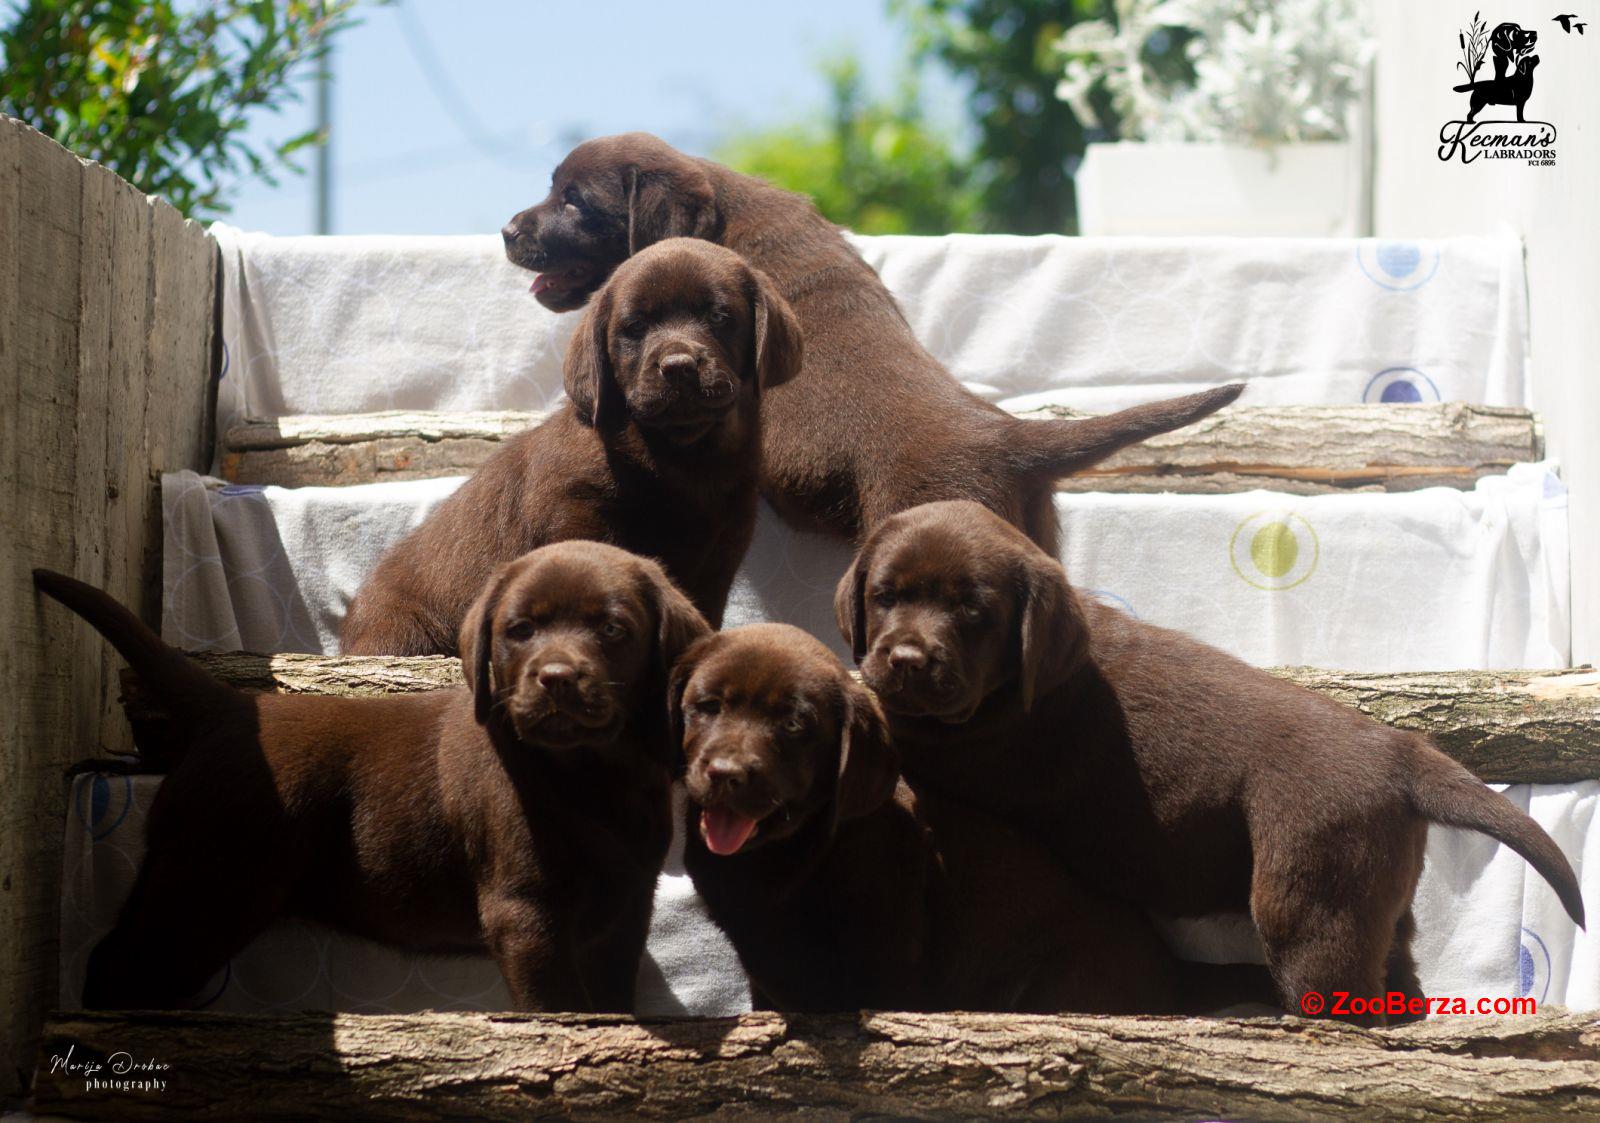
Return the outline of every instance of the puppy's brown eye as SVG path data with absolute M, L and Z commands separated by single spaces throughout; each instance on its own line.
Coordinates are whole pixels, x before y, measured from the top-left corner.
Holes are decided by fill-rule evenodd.
M 874 603 L 883 608 L 890 608 L 894 606 L 896 602 L 896 595 L 893 590 L 884 589 L 876 592 L 873 596 Z
M 625 625 L 619 621 L 611 620 L 602 625 L 600 632 L 603 638 L 607 640 L 617 640 L 622 638 L 628 633 Z
M 799 736 L 807 732 L 808 728 L 807 722 L 802 718 L 794 715 L 784 722 L 783 727 L 784 732 L 791 736 Z
M 695 712 L 707 716 L 713 716 L 720 713 L 722 706 L 720 700 L 716 698 L 707 697 L 698 700 L 694 705 Z
M 959 611 L 964 618 L 971 621 L 975 621 L 982 617 L 983 611 L 982 606 L 975 602 L 965 602 L 960 607 Z
M 563 202 L 568 206 L 578 209 L 582 209 L 585 204 L 576 189 L 572 187 L 568 187 L 563 194 Z
M 508 639 L 515 642 L 525 642 L 535 634 L 536 629 L 534 623 L 527 619 L 519 619 L 509 624 L 505 629 L 503 634 Z
M 629 317 L 621 325 L 622 334 L 628 338 L 636 340 L 645 334 L 648 326 L 646 321 L 638 317 Z
M 727 323 L 730 318 L 730 314 L 726 309 L 719 307 L 711 309 L 706 316 L 707 321 L 712 327 L 721 326 Z

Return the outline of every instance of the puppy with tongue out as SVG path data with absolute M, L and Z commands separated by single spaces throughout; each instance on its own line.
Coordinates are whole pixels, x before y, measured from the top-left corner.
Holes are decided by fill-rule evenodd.
M 674 735 L 682 749 L 689 803 L 684 863 L 715 922 L 726 932 L 746 967 L 758 1005 L 799 1012 L 862 1009 L 1131 1012 L 1184 1012 L 1214 1004 L 1185 998 L 1185 977 L 1144 914 L 1087 892 L 1004 824 L 952 801 L 915 793 L 902 782 L 884 718 L 874 698 L 816 638 L 787 625 L 757 625 L 706 636 L 692 645 L 675 666 L 667 694 Z

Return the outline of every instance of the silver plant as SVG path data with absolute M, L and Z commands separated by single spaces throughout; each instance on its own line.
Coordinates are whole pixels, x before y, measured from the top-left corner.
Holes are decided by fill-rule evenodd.
M 1057 45 L 1068 61 L 1057 91 L 1084 123 L 1104 126 L 1090 104 L 1089 93 L 1101 83 L 1109 94 L 1124 139 L 1228 142 L 1264 145 L 1347 138 L 1372 49 L 1368 0 L 1114 0 L 1117 25 L 1095 20 L 1071 27 Z M 1195 75 L 1192 85 L 1162 86 L 1144 63 L 1143 54 L 1152 37 L 1180 27 L 1194 32 L 1185 49 Z

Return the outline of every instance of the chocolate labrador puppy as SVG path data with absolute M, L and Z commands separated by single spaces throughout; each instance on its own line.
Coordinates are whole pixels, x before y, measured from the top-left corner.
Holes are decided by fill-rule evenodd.
M 1257 969 L 1178 965 L 1142 910 L 1092 893 L 1001 821 L 934 792 L 915 791 L 898 780 L 898 766 L 878 704 L 821 643 L 793 626 L 757 625 L 707 637 L 690 648 L 674 672 L 669 697 L 686 764 L 690 808 L 684 861 L 713 918 L 731 938 L 763 1003 L 787 1011 L 836 1011 L 857 1009 L 1134 1012 L 1157 1013 L 1208 1009 L 1270 993 Z
M 763 491 L 782 515 L 800 525 L 853 539 L 899 510 L 930 500 L 966 498 L 978 501 L 1024 531 L 1054 555 L 1058 530 L 1051 499 L 1054 482 L 1146 437 L 1190 424 L 1235 400 L 1243 386 L 1226 386 L 1089 420 L 1023 421 L 970 393 L 918 342 L 891 294 L 870 267 L 808 199 L 702 159 L 689 158 L 651 135 L 633 132 L 580 144 L 556 169 L 548 198 L 515 216 L 502 231 L 509 260 L 538 273 L 531 289 L 543 305 L 558 312 L 579 308 L 627 257 L 665 237 L 687 236 L 727 245 L 769 275 L 793 307 L 808 340 L 804 376 L 768 397 L 764 407 Z
M 974 503 L 924 505 L 888 520 L 868 538 L 837 590 L 837 618 L 868 683 L 881 698 L 912 782 L 963 795 L 1020 828 L 1093 886 L 1161 913 L 1186 916 L 1248 907 L 1262 938 L 1283 1005 L 1294 1010 L 1305 991 L 1421 995 L 1410 953 L 1411 905 L 1430 822 L 1487 833 L 1525 857 L 1554 888 L 1573 920 L 1583 924 L 1583 904 L 1568 860 L 1537 824 L 1418 734 L 1394 729 L 1186 637 L 1075 596 L 1059 564 L 1010 526 Z
M 498 569 L 482 591 L 461 631 L 468 687 L 378 699 L 245 694 L 210 677 L 101 591 L 56 573 L 34 571 L 37 587 L 87 620 L 113 644 L 170 712 L 177 762 L 150 809 L 145 860 L 116 926 L 92 953 L 83 1001 L 96 1009 L 180 1006 L 269 923 L 281 915 L 299 915 L 401 948 L 429 954 L 490 951 L 518 1009 L 630 1012 L 656 881 L 671 835 L 670 777 L 664 696 L 670 664 L 709 628 L 656 564 L 599 543 L 573 542 L 543 548 Z
M 720 622 L 733 577 L 748 545 L 757 513 L 761 396 L 799 370 L 802 342 L 793 314 L 770 280 L 729 251 L 694 239 L 662 241 L 619 268 L 589 308 L 565 355 L 566 405 L 545 423 L 506 442 L 467 482 L 385 555 L 352 602 L 341 632 L 341 651 L 364 654 L 456 654 L 456 633 L 473 597 L 495 566 L 541 545 L 568 539 L 593 539 L 658 559 L 714 627 Z

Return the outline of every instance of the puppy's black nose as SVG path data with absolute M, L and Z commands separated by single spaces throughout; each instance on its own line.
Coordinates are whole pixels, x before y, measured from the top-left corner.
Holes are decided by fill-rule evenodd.
M 698 370 L 698 363 L 692 355 L 680 352 L 663 357 L 658 364 L 661 374 L 670 381 L 682 380 L 686 381 L 694 377 Z
M 502 227 L 501 231 L 504 242 L 508 247 L 516 243 L 520 236 L 520 230 L 513 224 L 509 223 Z
M 708 762 L 705 769 L 707 778 L 711 783 L 713 789 L 723 794 L 731 793 L 743 787 L 748 781 L 748 771 L 746 767 L 734 761 L 719 757 Z
M 575 667 L 566 663 L 552 662 L 540 666 L 537 675 L 537 680 L 542 687 L 553 696 L 566 696 L 576 692 L 578 673 Z
M 888 652 L 887 660 L 891 669 L 898 672 L 918 671 L 926 667 L 928 660 L 926 652 L 919 647 L 909 644 L 897 644 Z

